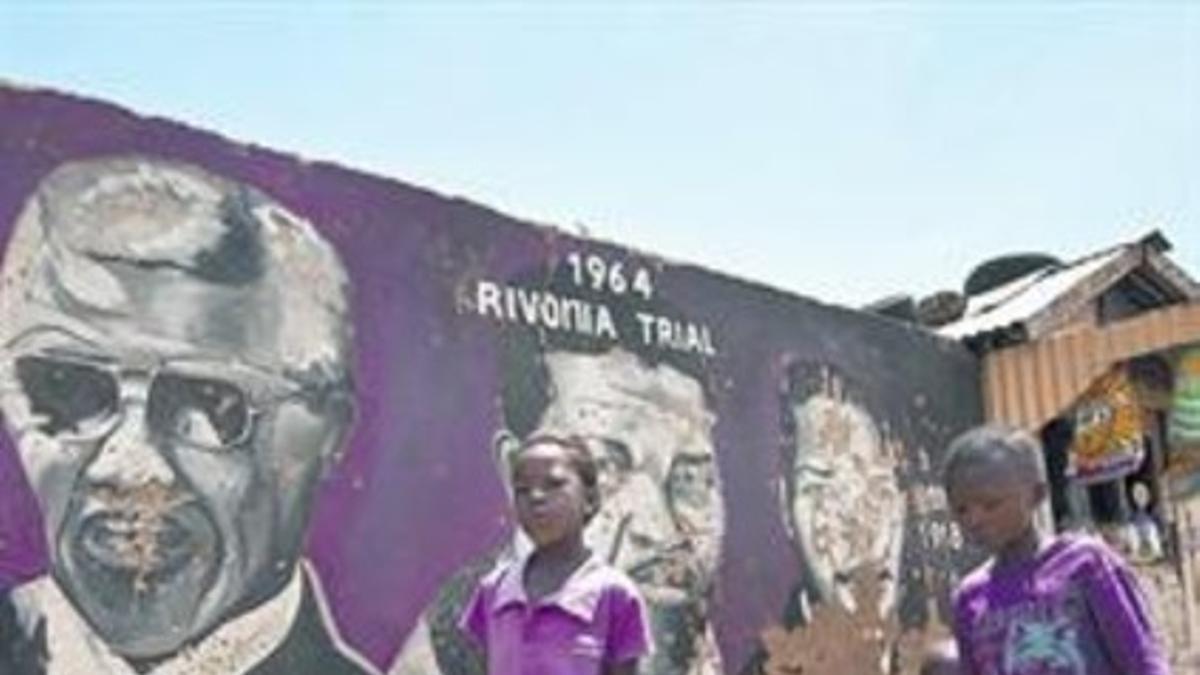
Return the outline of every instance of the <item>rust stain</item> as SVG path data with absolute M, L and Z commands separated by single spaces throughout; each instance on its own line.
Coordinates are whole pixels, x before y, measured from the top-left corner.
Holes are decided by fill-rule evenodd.
M 114 538 L 112 544 L 115 552 L 134 572 L 134 590 L 141 594 L 150 591 L 150 578 L 153 572 L 165 562 L 160 551 L 160 539 L 166 514 L 185 500 L 167 485 L 154 481 L 133 489 L 101 488 L 96 493 L 97 498 L 106 508 L 120 517 L 125 536 Z
M 936 609 L 932 606 L 934 621 L 923 629 L 903 630 L 897 618 L 893 615 L 881 617 L 877 610 L 884 586 L 878 577 L 864 570 L 856 573 L 852 579 L 858 610 L 851 612 L 832 602 L 813 607 L 810 618 L 805 624 L 790 629 L 780 626 L 773 626 L 760 633 L 767 657 L 761 671 L 763 675 L 879 675 L 885 672 L 896 672 L 906 675 L 918 673 L 923 659 L 931 649 L 951 638 L 952 634 L 937 618 Z M 889 670 L 889 658 L 896 661 Z

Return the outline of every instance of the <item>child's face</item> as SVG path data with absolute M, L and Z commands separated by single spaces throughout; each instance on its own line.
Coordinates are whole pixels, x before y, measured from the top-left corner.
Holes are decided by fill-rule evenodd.
M 568 458 L 568 451 L 555 444 L 546 442 L 524 449 L 516 455 L 512 468 L 512 484 L 515 510 L 519 524 L 539 549 L 580 534 L 587 520 L 588 506 L 587 490 Z
M 966 538 L 993 553 L 999 552 L 1023 537 L 1033 525 L 1033 516 L 1044 488 L 1010 468 L 986 461 L 959 467 L 947 483 L 947 496 L 951 510 Z

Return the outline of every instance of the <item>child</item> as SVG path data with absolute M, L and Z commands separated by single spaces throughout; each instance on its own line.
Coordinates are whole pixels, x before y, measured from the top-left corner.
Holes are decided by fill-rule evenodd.
M 954 596 L 955 633 L 962 673 L 973 675 L 1165 675 L 1169 672 L 1163 652 L 1152 628 L 1143 598 L 1132 574 L 1120 558 L 1094 538 L 1076 535 L 1049 536 L 1035 526 L 1034 513 L 1048 494 L 1040 444 L 1027 432 L 990 424 L 967 432 L 952 442 L 945 461 L 943 478 L 949 505 L 965 536 L 986 549 L 993 557 L 963 580 Z
M 500 566 L 480 581 L 459 625 L 485 649 L 489 675 L 630 675 L 636 671 L 638 660 L 650 650 L 649 625 L 645 605 L 632 581 L 588 549 L 583 540 L 583 530 L 598 508 L 597 465 L 585 445 L 577 439 L 536 436 L 525 441 L 508 460 L 517 520 L 535 547 L 527 557 Z
M 1162 542 L 1157 523 L 1150 512 L 1151 496 L 1150 490 L 1145 483 L 1137 482 L 1131 487 L 1131 496 L 1135 511 L 1132 521 L 1133 531 L 1134 549 L 1136 560 L 1146 562 L 1154 562 L 1163 557 L 1163 551 Z

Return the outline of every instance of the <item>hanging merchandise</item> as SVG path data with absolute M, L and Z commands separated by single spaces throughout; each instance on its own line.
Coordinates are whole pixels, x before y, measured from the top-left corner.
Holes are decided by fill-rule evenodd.
M 1132 473 L 1138 469 L 1145 456 L 1142 413 L 1133 384 L 1124 366 L 1118 366 L 1094 382 L 1081 397 L 1074 411 L 1075 431 L 1066 472 L 1067 476 L 1085 484 L 1104 482 Z
M 1169 422 L 1169 439 L 1174 450 L 1200 453 L 1200 346 L 1193 346 L 1181 352 L 1177 366 Z
M 1200 493 L 1200 344 L 1181 350 L 1176 361 L 1173 392 L 1168 420 L 1168 451 L 1166 459 L 1165 475 L 1168 479 L 1167 486 L 1172 497 L 1179 500 Z

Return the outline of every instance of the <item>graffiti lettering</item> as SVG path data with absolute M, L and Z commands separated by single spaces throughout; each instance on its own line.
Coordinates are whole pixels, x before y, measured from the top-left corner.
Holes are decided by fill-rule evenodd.
M 605 304 L 556 294 L 548 291 L 501 284 L 488 280 L 482 280 L 477 283 L 475 298 L 475 310 L 480 315 L 504 322 L 522 323 L 554 330 L 575 332 L 620 343 L 622 337 L 613 318 L 612 310 Z M 636 312 L 634 316 L 640 327 L 639 336 L 628 336 L 641 339 L 643 344 L 657 348 L 714 356 L 717 352 L 710 329 L 707 325 L 677 319 L 647 312 Z
M 567 255 L 567 261 L 571 268 L 572 278 L 576 286 L 590 285 L 592 289 L 599 291 L 605 290 L 619 296 L 631 291 L 649 300 L 653 294 L 653 286 L 650 273 L 645 267 L 638 267 L 631 276 L 627 276 L 623 263 L 619 261 L 612 262 L 594 254 L 584 256 L 578 252 Z
M 480 315 L 507 322 L 522 322 L 528 325 L 538 325 L 551 329 L 577 332 L 596 337 L 617 340 L 618 334 L 609 309 L 604 305 L 575 298 L 563 297 L 549 292 L 502 285 L 484 279 L 478 283 L 476 295 L 476 309 Z
M 676 321 L 666 317 L 640 312 L 636 316 L 641 325 L 644 344 L 656 344 L 661 347 L 713 356 L 716 352 L 708 326 L 688 322 Z

